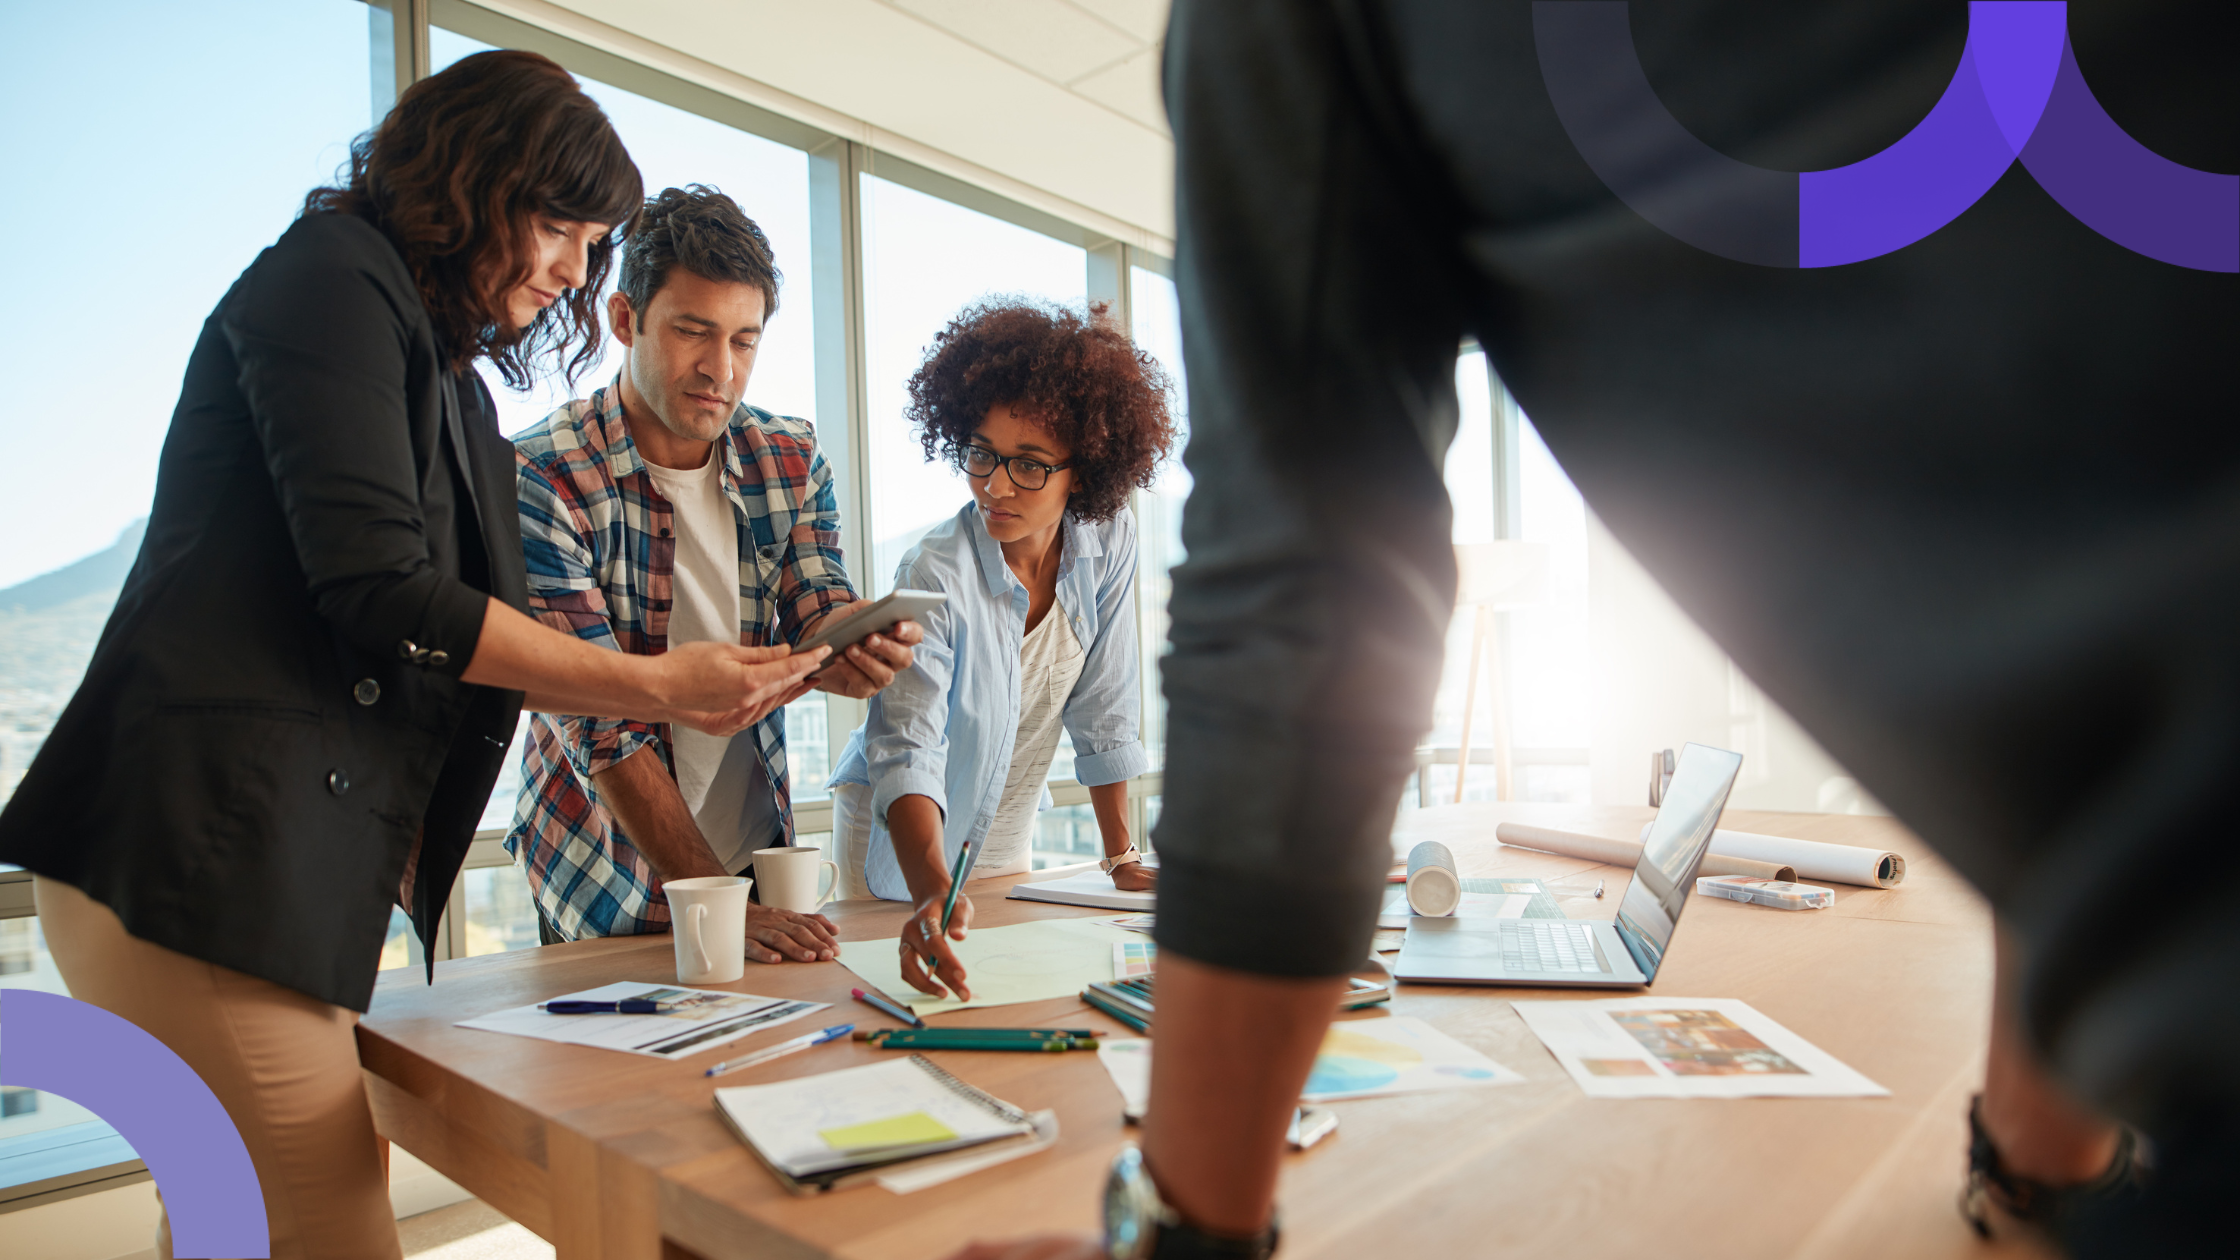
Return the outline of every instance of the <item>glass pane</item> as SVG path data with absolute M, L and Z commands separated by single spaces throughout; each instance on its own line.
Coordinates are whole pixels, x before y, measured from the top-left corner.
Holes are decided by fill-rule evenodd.
M 1174 457 L 1163 468 L 1153 490 L 1137 495 L 1141 553 L 1139 558 L 1145 690 L 1142 739 L 1155 769 L 1163 766 L 1166 704 L 1159 686 L 1158 660 L 1168 649 L 1169 628 L 1170 570 L 1185 557 L 1181 531 L 1183 509 L 1192 481 L 1181 461 L 1182 446 L 1178 443 Z M 1165 367 L 1178 386 L 1172 403 L 1185 441 L 1189 430 L 1178 302 L 1174 282 L 1156 272 L 1134 267 L 1131 272 L 1132 335 L 1138 346 Z
M 1457 357 L 1455 381 L 1461 420 L 1443 469 L 1453 512 L 1453 541 L 1459 546 L 1496 540 L 1492 401 L 1484 355 L 1475 352 Z M 1471 654 L 1477 642 L 1475 609 L 1459 606 L 1449 628 L 1440 684 L 1434 700 L 1433 726 L 1424 743 L 1432 747 L 1458 748 L 1467 706 L 1474 751 L 1489 750 L 1493 746 L 1491 705 L 1495 695 L 1488 672 L 1494 655 L 1488 650 L 1479 665 L 1475 704 L 1471 706 Z M 1496 782 L 1490 766 L 1475 766 L 1465 781 L 1465 800 L 1494 799 Z M 1431 767 L 1429 774 L 1433 801 L 1443 803 L 1453 800 L 1454 767 Z M 1414 793 L 1407 793 L 1403 804 L 1413 804 Z
M 403 967 L 422 967 L 424 960 L 424 952 L 409 918 L 403 910 L 392 907 L 384 945 L 377 966 L 382 970 Z
M 0 344 L 0 375 L 11 382 L 17 400 L 0 417 L 0 436 L 14 469 L 47 471 L 10 480 L 10 528 L 0 552 L 0 802 L 11 794 L 77 683 L 137 549 L 174 400 L 203 321 L 243 269 L 290 225 L 308 189 L 333 180 L 351 139 L 371 121 L 368 8 L 354 0 L 213 0 L 199 5 L 135 5 L 128 18 L 111 5 L 21 4 L 0 5 L 0 46 L 15 50 L 0 88 L 10 170 L 27 194 L 0 199 L 0 235 L 36 246 L 15 251 L 10 291 L 37 297 L 39 317 L 19 320 Z M 138 190 L 161 190 L 155 212 L 148 195 L 58 195 L 119 187 L 120 176 Z M 87 383 L 119 402 L 88 415 Z M 89 74 L 129 90 L 89 90 Z M 50 474 L 75 467 L 98 471 L 87 477 Z
M 904 553 L 933 526 L 953 515 L 971 497 L 960 474 L 947 464 L 929 464 L 904 420 L 908 382 L 937 334 L 969 301 L 997 294 L 1017 294 L 1071 304 L 1085 301 L 1087 259 L 1083 249 L 867 174 L 862 183 L 868 388 L 871 531 L 874 539 L 869 569 L 856 568 L 855 579 L 871 598 L 892 589 L 895 568 Z
M 1032 868 L 1037 870 L 1101 859 L 1104 855 L 1101 837 L 1092 806 L 1081 804 L 1044 810 L 1039 815 L 1031 852 Z
M 1592 799 L 1587 751 L 1590 746 L 1593 699 L 1589 621 L 1587 517 L 1582 498 L 1526 418 L 1519 416 L 1520 510 L 1522 538 L 1549 545 L 1547 600 L 1507 613 L 1514 740 L 1517 748 L 1567 757 L 1559 764 L 1524 762 L 1517 768 L 1517 799 L 1586 803 Z
M 540 946 L 537 911 L 523 871 L 516 865 L 467 869 L 460 874 L 465 909 L 464 952 L 469 957 Z
M 813 309 L 807 155 L 801 151 L 578 74 L 578 81 L 609 117 L 638 166 L 649 196 L 664 188 L 701 183 L 730 195 L 767 235 L 782 277 L 779 314 L 770 320 L 745 397 L 749 403 L 779 414 L 814 420 Z M 609 336 L 602 361 L 570 384 L 557 377 L 539 382 L 523 394 L 508 391 L 493 371 L 483 373 L 499 406 L 503 431 L 517 434 L 568 400 L 612 383 L 621 367 L 623 349 Z M 823 695 L 811 695 L 786 709 L 791 777 L 796 800 L 822 799 L 829 766 Z M 490 46 L 439 27 L 430 31 L 431 62 L 437 70 Z M 519 785 L 519 767 L 511 764 L 494 792 L 482 824 L 486 828 L 510 827 Z M 607 290 L 611 293 L 618 268 L 610 271 Z
M 59 1095 L 10 1086 L 0 1090 L 0 1171 L 0 1186 L 13 1185 L 134 1158 L 130 1148 L 91 1111 Z M 58 994 L 68 993 L 48 953 L 37 917 L 0 920 L 0 987 L 29 989 Z M 68 1126 L 84 1126 L 69 1135 L 53 1133 Z M 49 1135 L 36 1143 L 24 1140 L 35 1134 Z

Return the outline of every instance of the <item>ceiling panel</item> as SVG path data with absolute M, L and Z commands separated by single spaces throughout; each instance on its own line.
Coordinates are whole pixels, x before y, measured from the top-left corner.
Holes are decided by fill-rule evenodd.
M 969 39 L 883 0 L 727 0 L 482 0 L 535 22 L 539 11 L 564 9 L 909 139 L 1168 238 L 1173 235 L 1173 147 L 1156 112 L 1146 119 L 1142 97 L 1156 88 L 1124 91 L 1121 64 L 1157 84 L 1157 56 L 1128 52 L 1128 38 L 1064 0 L 1026 0 L 1021 9 L 1068 10 L 1062 17 L 1042 13 L 1032 35 L 1002 36 L 1011 48 L 1044 42 L 1017 59 L 981 45 L 988 33 Z M 1117 46 L 1120 61 L 1090 75 L 1097 95 L 1070 90 L 1053 75 L 1024 68 L 1029 56 L 1050 65 L 1089 64 L 1089 54 L 1069 54 L 1050 33 L 1072 29 L 1101 56 Z M 916 9 L 943 10 L 938 0 L 908 0 Z M 943 19 L 969 25 L 974 19 L 950 11 Z M 1108 6 L 1125 18 L 1135 6 Z M 1008 10 L 1010 0 L 986 6 Z
M 1112 108 L 1164 133 L 1168 126 L 1160 90 L 1159 64 L 1163 46 L 1152 44 L 1126 60 L 1073 83 L 1073 91 Z
M 1063 85 L 1123 60 L 1144 47 L 1144 42 L 1062 0 L 889 0 L 898 7 L 916 15 L 977 46 L 1045 78 Z

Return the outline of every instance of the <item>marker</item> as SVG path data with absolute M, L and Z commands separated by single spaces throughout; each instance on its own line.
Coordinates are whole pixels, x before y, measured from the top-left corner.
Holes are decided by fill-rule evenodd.
M 871 1041 L 895 1037 L 924 1041 L 948 1038 L 977 1039 L 1019 1039 L 1023 1040 L 1086 1039 L 1100 1035 L 1093 1029 L 1022 1029 L 955 1027 L 949 1028 L 928 1027 L 921 1029 L 880 1030 L 859 1031 L 854 1034 L 854 1040 Z
M 671 1008 L 668 1004 L 642 998 L 627 998 L 618 1000 L 557 1000 L 540 1004 L 540 1009 L 551 1015 L 615 1014 L 635 1015 L 656 1014 Z
M 969 840 L 962 845 L 951 872 L 952 884 L 947 896 L 938 935 L 945 935 L 950 925 L 958 895 L 969 863 L 972 845 Z M 929 973 L 936 962 L 930 951 L 922 956 Z
M 853 1023 L 828 1027 L 818 1032 L 794 1038 L 743 1058 L 721 1062 L 707 1069 L 704 1076 L 711 1077 L 754 1066 L 845 1036 L 854 1030 Z
M 900 1021 L 913 1028 L 926 1028 L 925 1022 L 908 1010 L 875 994 L 868 993 L 861 989 L 852 989 L 851 993 L 855 999 Z

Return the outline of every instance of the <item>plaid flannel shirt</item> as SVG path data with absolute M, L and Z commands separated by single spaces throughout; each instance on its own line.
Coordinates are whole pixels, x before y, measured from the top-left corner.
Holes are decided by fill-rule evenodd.
M 565 406 L 515 437 L 520 509 L 531 609 L 543 622 L 603 647 L 644 656 L 666 651 L 675 554 L 671 504 L 659 493 L 627 433 L 617 382 Z M 537 902 L 552 925 L 568 939 L 664 930 L 670 917 L 657 874 L 597 799 L 591 776 L 652 745 L 674 774 L 670 735 L 665 725 L 537 713 L 522 746 L 523 784 L 505 846 L 524 865 Z M 838 508 L 829 470 L 816 450 L 811 423 L 740 405 L 719 448 L 739 533 L 741 642 L 749 646 L 795 642 L 832 607 L 855 599 L 838 546 Z M 735 737 L 755 739 L 788 843 L 793 835 L 782 710 Z

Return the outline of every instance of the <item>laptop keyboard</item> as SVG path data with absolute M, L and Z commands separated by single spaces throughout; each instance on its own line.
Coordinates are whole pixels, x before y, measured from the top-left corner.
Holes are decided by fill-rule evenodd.
M 1502 958 L 1504 967 L 1512 971 L 1533 971 L 1567 973 L 1604 973 L 1608 968 L 1598 962 L 1589 926 L 1581 923 L 1545 920 L 1514 920 L 1501 923 Z

